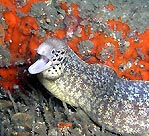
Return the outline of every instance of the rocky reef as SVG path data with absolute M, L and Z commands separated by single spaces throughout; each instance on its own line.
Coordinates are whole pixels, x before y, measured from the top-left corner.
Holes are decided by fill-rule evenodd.
M 149 13 L 149 1 L 140 0 L 134 0 L 130 1 L 124 0 L 92 0 L 54 0 L 0 0 L 0 84 L 0 131 L 1 135 L 51 135 L 76 135 L 80 136 L 84 135 L 89 136 L 93 135 L 97 136 L 102 135 L 108 136 L 120 135 L 108 131 L 99 127 L 92 123 L 89 118 L 82 113 L 78 109 L 62 103 L 46 91 L 42 85 L 38 81 L 35 76 L 30 75 L 27 70 L 30 65 L 34 62 L 37 47 L 49 37 L 64 39 L 72 50 L 84 61 L 89 64 L 102 64 L 111 67 L 117 74 L 121 78 L 129 80 L 134 80 L 149 81 L 149 48 L 148 44 L 149 40 Z M 27 122 L 23 124 L 22 122 Z

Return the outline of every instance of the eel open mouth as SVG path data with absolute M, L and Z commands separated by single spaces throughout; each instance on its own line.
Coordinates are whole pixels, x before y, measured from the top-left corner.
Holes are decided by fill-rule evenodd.
M 32 74 L 37 74 L 41 72 L 42 72 L 47 69 L 52 65 L 52 61 L 45 56 L 42 55 L 40 59 L 39 59 L 28 68 L 29 73 Z
M 61 61 L 62 61 L 64 57 L 63 57 L 65 54 L 65 52 L 61 50 L 64 50 L 65 46 L 66 46 L 64 42 L 60 40 L 51 38 L 49 38 L 44 42 L 39 45 L 39 47 L 35 50 L 37 50 L 37 54 L 39 54 L 41 56 L 40 59 L 39 59 L 33 64 L 28 68 L 29 73 L 32 74 L 37 74 L 41 72 L 42 72 L 47 69 L 53 65 L 61 63 Z

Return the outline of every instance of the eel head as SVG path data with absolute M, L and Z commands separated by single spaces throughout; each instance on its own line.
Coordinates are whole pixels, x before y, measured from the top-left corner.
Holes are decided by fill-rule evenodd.
M 67 47 L 64 41 L 58 39 L 48 38 L 45 42 L 40 45 L 39 46 L 37 49 L 37 53 L 38 55 L 39 53 L 40 57 L 35 63 L 30 66 L 28 70 L 29 72 L 29 73 L 33 74 L 37 74 L 42 72 L 46 70 L 55 65 L 57 65 L 61 63 L 65 58 Z

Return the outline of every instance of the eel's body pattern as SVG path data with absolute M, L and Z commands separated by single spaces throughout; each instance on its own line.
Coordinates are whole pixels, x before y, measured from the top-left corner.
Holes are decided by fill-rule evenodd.
M 114 132 L 124 134 L 137 134 L 139 135 L 145 133 L 149 130 L 149 81 L 136 81 L 126 80 L 119 78 L 115 72 L 110 68 L 106 66 L 97 64 L 92 64 L 90 65 L 81 60 L 67 45 L 64 41 L 57 39 L 49 38 L 49 39 L 39 46 L 39 47 L 43 49 L 47 46 L 49 46 L 55 49 L 55 53 L 49 58 L 46 64 L 50 62 L 51 65 L 47 67 L 43 70 L 38 70 L 41 72 L 36 72 L 36 69 L 40 68 L 33 64 L 29 69 L 30 74 L 39 73 L 39 78 L 40 82 L 54 95 L 61 100 L 69 104 L 74 106 L 79 107 L 86 112 L 91 119 L 101 126 L 103 126 L 107 129 Z M 52 51 L 47 49 L 46 52 L 38 53 L 42 56 L 46 57 L 47 53 Z M 59 48 L 54 48 L 58 45 Z M 43 66 L 44 68 L 45 62 Z

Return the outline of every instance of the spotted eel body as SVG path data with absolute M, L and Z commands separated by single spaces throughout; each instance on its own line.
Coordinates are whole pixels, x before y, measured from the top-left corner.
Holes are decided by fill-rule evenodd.
M 54 41 L 57 45 L 62 45 L 61 50 L 57 51 L 49 61 L 55 62 L 55 57 L 59 62 L 50 66 L 39 74 L 38 77 L 40 81 L 45 87 L 48 90 L 54 95 L 62 101 L 74 106 L 79 107 L 88 114 L 91 119 L 99 125 L 109 130 L 117 133 L 126 134 L 136 134 L 141 135 L 148 132 L 149 128 L 149 81 L 137 81 L 125 80 L 118 77 L 114 70 L 106 66 L 97 64 L 92 64 L 90 65 L 81 60 L 66 44 L 63 40 L 49 38 L 48 40 Z M 49 44 L 48 46 L 54 46 Z M 45 55 L 44 54 L 39 55 Z

